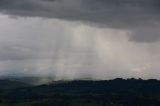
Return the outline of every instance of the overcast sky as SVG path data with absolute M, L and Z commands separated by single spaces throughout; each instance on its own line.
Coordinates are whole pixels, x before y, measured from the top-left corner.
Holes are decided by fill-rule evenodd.
M 141 78 L 155 78 L 160 79 L 160 5 L 160 0 L 0 0 L 0 75 L 17 74 L 53 76 L 57 79 L 93 78 L 96 79 L 109 79 L 119 77 L 128 78 L 132 77 Z

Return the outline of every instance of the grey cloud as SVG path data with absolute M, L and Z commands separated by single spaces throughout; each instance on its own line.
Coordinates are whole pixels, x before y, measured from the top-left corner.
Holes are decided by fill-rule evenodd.
M 157 29 L 142 29 L 140 30 L 136 30 L 131 32 L 131 34 L 129 38 L 130 41 L 142 42 L 146 43 L 144 42 L 150 42 L 150 43 L 159 41 L 160 37 L 160 31 Z
M 0 3 L 0 9 L 1 13 L 13 15 L 17 16 L 30 17 L 38 17 L 55 18 L 73 21 L 81 21 L 89 24 L 89 23 L 99 27 L 105 27 L 123 29 L 128 30 L 132 32 L 131 38 L 128 38 L 133 41 L 142 42 L 152 42 L 159 41 L 160 37 L 159 38 L 160 34 L 159 31 L 154 32 L 154 28 L 160 28 L 160 1 L 158 0 L 1 0 Z M 150 31 L 144 29 L 149 29 L 150 27 Z M 150 33 L 148 34 L 146 36 L 146 33 Z
M 65 19 L 70 20 L 78 20 L 85 21 L 102 24 L 102 25 L 110 27 L 116 27 L 121 28 L 126 27 L 124 28 L 133 27 L 140 27 L 146 25 L 148 25 L 152 27 L 158 25 L 160 16 L 158 15 L 160 7 L 160 3 L 159 0 L 107 0 L 77 0 L 79 1 L 71 0 L 11 0 L 1 0 L 0 2 L 0 6 L 1 12 L 9 14 L 24 16 L 32 16 L 49 17 Z
M 24 60 L 28 59 L 26 60 L 31 59 L 35 59 L 39 57 L 36 56 L 38 52 L 35 48 L 35 50 L 30 47 L 18 46 L 11 44 L 13 45 L 1 45 L 0 48 L 0 59 L 1 61 L 14 60 Z
M 152 73 L 160 73 L 157 71 L 160 67 L 159 65 L 160 55 L 160 51 L 159 46 L 160 42 L 149 44 L 140 45 L 139 43 L 132 42 L 128 42 L 128 38 L 125 36 L 127 35 L 125 30 L 121 30 L 106 28 L 101 28 L 93 27 L 83 24 L 71 23 L 71 22 L 54 19 L 29 18 L 19 18 L 15 19 L 9 18 L 5 15 L 0 15 L 0 75 L 4 75 L 8 74 L 19 73 L 30 75 L 37 75 L 52 76 L 57 78 L 55 79 L 65 79 L 83 78 L 87 77 L 97 79 L 108 79 L 118 77 L 123 77 L 125 78 L 132 77 L 151 78 L 149 77 L 159 78 L 158 75 Z M 140 30 L 136 30 L 139 32 L 132 32 L 132 35 L 135 36 L 145 33 L 140 33 Z M 155 34 L 158 33 L 158 29 L 154 29 Z M 134 40 L 131 36 L 129 40 Z M 156 40 L 154 38 L 152 42 Z
M 160 30 L 159 0 L 0 0 L 0 12 L 4 14 L 0 16 L 0 75 L 10 73 L 16 73 L 49 75 L 54 76 L 58 79 L 68 78 L 69 79 L 90 77 L 97 79 L 106 79 L 118 77 L 122 77 L 126 78 L 130 77 L 153 78 L 159 78 L 160 48 L 160 35 L 159 28 Z M 8 18 L 8 15 L 14 16 L 29 17 L 31 18 Z M 139 42 L 144 42 L 146 43 L 139 44 Z M 78 21 L 79 23 L 69 21 Z M 41 17 L 43 18 L 36 18 Z

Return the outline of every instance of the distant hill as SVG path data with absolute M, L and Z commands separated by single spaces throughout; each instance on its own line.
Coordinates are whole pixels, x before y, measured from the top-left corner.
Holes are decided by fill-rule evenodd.
M 0 79 L 0 89 L 9 89 L 18 88 L 31 86 L 31 85 L 20 81 L 10 80 L 4 79 Z
M 158 80 L 150 79 L 152 80 L 132 79 L 124 79 L 118 78 L 113 80 L 99 81 L 84 80 L 68 81 L 54 81 L 50 84 L 35 86 L 29 86 L 21 87 L 13 89 L 1 89 L 0 92 L 0 106 L 23 106 L 21 105 L 28 106 L 160 106 L 160 81 Z M 3 81 L 3 84 L 5 84 L 5 81 L 0 80 L 0 85 Z M 6 83 L 8 83 L 7 80 Z M 17 81 L 15 84 L 16 85 Z
M 36 76 L 32 75 L 34 76 L 28 75 L 25 76 L 25 75 L 20 76 L 22 75 L 12 74 L 10 75 L 0 76 L 0 80 L 8 80 L 14 82 L 14 81 L 18 82 L 22 82 L 26 84 L 34 85 L 38 85 L 50 83 L 54 80 L 54 77 L 48 77 L 50 76 L 44 77 L 40 76 Z

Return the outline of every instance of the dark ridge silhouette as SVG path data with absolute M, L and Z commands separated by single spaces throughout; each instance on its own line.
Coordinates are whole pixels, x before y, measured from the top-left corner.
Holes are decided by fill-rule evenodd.
M 0 89 L 10 89 L 22 87 L 26 87 L 31 86 L 30 84 L 19 81 L 13 80 L 4 79 L 0 79 Z
M 118 79 L 110 80 L 97 81 L 87 80 L 63 81 L 53 81 L 52 83 L 43 85 L 35 86 L 18 86 L 5 89 L 3 88 L 3 84 L 8 83 L 7 81 L 5 82 L 4 80 L 0 80 L 0 92 L 0 106 L 23 106 L 21 105 L 28 106 L 160 106 L 160 81 L 155 79 L 144 80 L 140 79 L 128 79 L 116 78 Z M 12 82 L 8 82 L 13 84 L 15 83 L 13 80 Z

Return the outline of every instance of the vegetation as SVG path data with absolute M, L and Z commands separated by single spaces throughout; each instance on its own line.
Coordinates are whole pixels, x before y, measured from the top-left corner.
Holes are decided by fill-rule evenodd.
M 19 85 L 21 86 L 12 87 L 4 88 L 2 84 L 1 86 L 0 84 L 0 106 L 160 106 L 160 81 L 156 80 L 150 80 L 132 79 L 128 79 L 126 80 L 118 78 L 118 79 L 103 81 L 84 81 L 80 80 L 74 81 L 60 81 L 53 84 L 36 86 L 29 86 L 31 85 L 26 86 L 27 84 L 25 86 Z M 13 81 L 9 83 L 16 83 Z M 1 84 L 1 80 L 0 83 Z

